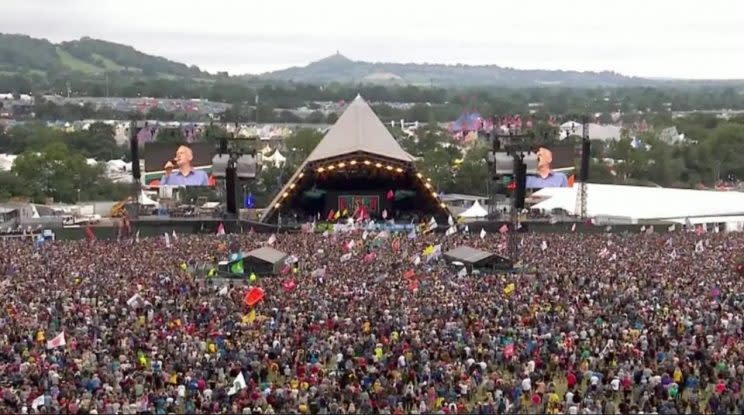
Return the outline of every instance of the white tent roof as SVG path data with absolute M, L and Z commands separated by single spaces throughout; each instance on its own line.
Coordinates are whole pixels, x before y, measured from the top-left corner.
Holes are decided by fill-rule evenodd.
M 484 217 L 488 215 L 488 212 L 482 207 L 478 201 L 475 201 L 472 206 L 463 212 L 458 215 L 458 217 L 471 218 Z
M 143 205 L 152 206 L 157 206 L 158 204 L 157 202 L 149 198 L 143 191 L 140 194 L 138 202 L 139 203 Z
M 700 219 L 706 217 L 713 219 L 727 216 L 744 215 L 744 192 L 725 192 L 685 189 L 615 185 L 595 184 L 587 184 L 587 216 L 592 217 L 620 217 L 629 218 L 634 221 L 641 219 L 650 220 L 665 220 L 678 222 L 689 217 L 694 224 L 693 218 Z M 543 200 L 533 206 L 533 208 L 548 211 L 558 208 L 566 211 L 571 214 L 576 214 L 576 198 L 577 186 L 567 188 L 544 188 L 534 193 L 532 197 Z

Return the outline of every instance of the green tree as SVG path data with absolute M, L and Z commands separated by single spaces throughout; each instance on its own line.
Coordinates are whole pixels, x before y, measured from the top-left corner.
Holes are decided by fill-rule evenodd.
M 326 118 L 322 112 L 316 110 L 309 114 L 304 120 L 306 123 L 319 124 L 326 122 Z
M 338 114 L 334 113 L 336 112 L 332 112 L 328 114 L 326 118 L 326 123 L 331 125 L 336 123 L 338 119 Z
M 487 195 L 490 177 L 486 161 L 487 154 L 489 150 L 487 146 L 483 145 L 476 145 L 468 151 L 458 169 L 456 173 L 452 189 L 451 191 L 466 194 Z
M 305 160 L 322 139 L 323 135 L 321 132 L 315 129 L 303 128 L 295 131 L 285 139 L 285 146 L 288 150 L 287 155 L 287 165 L 292 168 L 298 167 L 300 163 Z
M 102 168 L 98 166 L 89 166 L 83 156 L 79 154 L 72 153 L 64 143 L 58 142 L 49 145 L 39 152 L 28 151 L 18 156 L 13 165 L 12 172 L 25 183 L 28 188 L 28 194 L 38 201 L 43 201 L 44 197 L 52 197 L 55 201 L 66 202 L 76 202 L 79 191 L 82 196 L 87 196 L 87 192 L 96 186 L 96 182 L 102 179 Z

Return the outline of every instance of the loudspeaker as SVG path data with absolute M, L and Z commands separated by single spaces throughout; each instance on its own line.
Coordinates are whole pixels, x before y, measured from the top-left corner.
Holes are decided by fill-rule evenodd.
M 139 181 L 141 177 L 139 155 L 139 141 L 137 136 L 138 128 L 133 128 L 132 135 L 130 139 L 130 148 L 132 167 L 132 175 L 135 181 Z
M 236 193 L 237 179 L 236 168 L 231 162 L 225 170 L 226 196 L 226 200 L 227 212 L 234 215 L 237 214 L 237 197 Z
M 525 163 L 518 159 L 514 159 L 514 167 L 516 187 L 514 195 L 515 199 L 515 208 L 519 210 L 524 209 L 525 205 L 526 189 L 526 181 L 527 167 Z
M 587 182 L 589 178 L 589 171 L 590 151 L 590 147 L 591 147 L 589 138 L 582 141 L 582 149 L 580 171 L 580 176 L 579 180 L 582 182 Z
M 216 178 L 222 178 L 226 177 L 226 170 L 230 161 L 230 156 L 227 154 L 218 154 L 213 156 L 212 163 L 212 175 Z
M 253 154 L 246 154 L 237 158 L 236 163 L 237 173 L 237 177 L 243 179 L 255 179 L 257 174 L 257 168 L 259 160 L 258 156 Z

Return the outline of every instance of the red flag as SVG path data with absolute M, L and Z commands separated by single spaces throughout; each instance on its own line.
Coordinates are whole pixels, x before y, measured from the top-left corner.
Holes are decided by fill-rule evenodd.
M 329 212 L 327 217 L 327 221 L 331 221 L 333 220 L 335 215 L 335 212 L 332 208 Z
M 248 307 L 253 306 L 259 302 L 264 298 L 265 294 L 263 290 L 259 287 L 252 287 L 246 294 L 244 298 L 244 302 Z
M 400 241 L 399 239 L 395 239 L 392 244 L 392 248 L 394 252 L 398 252 L 400 249 Z
M 415 271 L 412 269 L 410 269 L 404 273 L 404 278 L 407 280 L 409 280 L 415 277 Z
M 504 234 L 508 233 L 509 229 L 507 225 L 508 224 L 504 224 L 499 228 L 499 232 L 502 234 Z
M 388 200 L 392 200 L 394 198 L 394 194 L 393 190 L 389 190 L 387 193 L 387 196 L 386 196 Z
M 96 240 L 96 236 L 94 234 L 90 225 L 87 225 L 85 229 L 85 235 L 86 239 L 90 242 L 94 242 Z

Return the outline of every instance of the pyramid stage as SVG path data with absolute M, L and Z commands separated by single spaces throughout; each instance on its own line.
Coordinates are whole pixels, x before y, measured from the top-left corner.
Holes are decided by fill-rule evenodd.
M 384 218 L 401 223 L 419 222 L 434 217 L 438 220 L 446 219 L 449 215 L 447 208 L 439 199 L 432 181 L 416 170 L 415 159 L 402 148 L 369 106 L 361 97 L 357 96 L 267 207 L 260 218 L 262 223 L 277 223 L 280 219 L 296 218 L 297 222 L 324 221 L 363 216 L 378 221 Z

